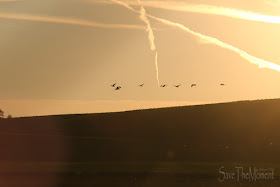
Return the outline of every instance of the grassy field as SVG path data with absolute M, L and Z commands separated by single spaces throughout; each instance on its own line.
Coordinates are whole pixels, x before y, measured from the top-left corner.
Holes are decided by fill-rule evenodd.
M 4 186 L 138 186 L 186 186 L 190 185 L 199 186 L 258 186 L 279 186 L 280 160 L 280 137 L 279 133 L 280 117 L 280 100 L 265 100 L 261 101 L 248 101 L 231 103 L 143 110 L 126 112 L 97 114 L 64 115 L 7 119 L 0 119 L 0 183 Z M 223 172 L 230 173 L 236 172 L 235 167 L 273 169 L 274 173 L 274 179 L 253 181 L 245 180 L 238 181 L 229 179 L 222 182 L 218 180 L 223 174 L 218 170 L 223 166 Z

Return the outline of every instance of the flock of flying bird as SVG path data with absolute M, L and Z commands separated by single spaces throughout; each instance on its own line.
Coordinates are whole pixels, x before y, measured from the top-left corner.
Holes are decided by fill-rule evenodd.
M 117 86 L 117 83 L 115 83 L 110 86 L 115 88 L 115 90 L 120 90 L 121 88 L 121 86 Z M 162 84 L 164 85 L 160 85 L 160 87 L 165 88 L 163 87 L 167 87 L 167 84 Z M 178 85 L 172 85 L 177 88 L 178 88 L 182 85 L 180 84 Z M 197 86 L 197 84 L 191 84 L 191 88 Z M 138 85 L 139 87 L 143 87 L 144 86 L 144 82 L 143 84 Z M 225 86 L 225 84 L 223 83 L 221 83 L 220 86 Z

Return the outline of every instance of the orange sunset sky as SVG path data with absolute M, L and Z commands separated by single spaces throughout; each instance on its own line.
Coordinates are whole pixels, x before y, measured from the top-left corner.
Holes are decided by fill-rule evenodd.
M 171 106 L 226 102 L 246 100 L 276 98 L 280 97 L 280 0 L 179 0 L 156 0 L 152 1 L 146 0 L 139 1 L 135 0 L 112 1 L 106 0 L 0 0 L 0 108 L 6 113 L 15 116 L 26 116 L 77 113 L 107 112 Z M 110 85 L 117 82 L 122 88 L 116 92 Z M 157 62 L 158 72 L 156 70 L 155 57 L 156 52 L 158 56 Z M 167 84 L 167 88 L 161 88 L 157 85 L 162 84 Z M 175 84 L 182 84 L 180 88 L 174 88 Z M 136 86 L 141 83 L 145 83 L 144 87 Z M 189 87 L 193 83 L 198 85 L 193 88 Z M 141 5 L 146 12 L 141 11 Z M 227 84 L 222 88 L 221 83 Z M 146 30 L 150 25 L 150 32 Z M 150 50 L 153 43 L 154 49 Z

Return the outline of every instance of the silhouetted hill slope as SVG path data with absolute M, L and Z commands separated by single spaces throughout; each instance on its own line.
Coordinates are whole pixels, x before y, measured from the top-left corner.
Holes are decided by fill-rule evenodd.
M 71 162 L 80 161 L 174 161 L 225 162 L 223 161 L 240 162 L 256 161 L 261 162 L 279 162 L 280 154 L 280 99 L 270 100 L 247 101 L 219 104 L 165 108 L 113 113 L 95 114 L 65 115 L 8 119 L 0 120 L 0 161 L 67 161 Z

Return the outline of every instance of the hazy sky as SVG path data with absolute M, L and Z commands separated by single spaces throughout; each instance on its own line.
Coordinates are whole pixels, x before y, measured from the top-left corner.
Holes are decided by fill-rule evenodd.
M 0 108 L 5 111 L 15 116 L 56 114 L 65 113 L 83 113 L 113 111 L 142 108 L 231 101 L 239 100 L 276 98 L 280 96 L 280 72 L 276 70 L 280 64 L 280 14 L 279 10 L 280 0 L 195 0 L 141 1 L 147 14 L 167 20 L 173 23 L 179 23 L 192 31 L 187 32 L 174 26 L 168 25 L 151 18 L 147 17 L 154 35 L 155 51 L 151 50 L 148 35 L 146 31 L 147 24 L 139 18 L 140 14 L 108 0 L 24 0 L 16 1 L 0 0 L 0 76 L 1 80 L 0 95 Z M 158 70 L 160 84 L 168 84 L 168 88 L 159 88 L 156 80 L 155 52 L 158 53 Z M 125 3 L 140 12 L 140 7 L 137 0 L 126 0 Z M 265 62 L 272 62 L 272 68 L 261 68 L 256 64 Z M 122 87 L 121 91 L 115 91 L 110 85 L 116 82 Z M 229 46 L 225 47 L 216 43 L 217 40 Z M 183 84 L 179 89 L 173 87 L 174 84 Z M 146 83 L 142 89 L 136 85 L 142 83 Z M 191 83 L 196 83 L 198 87 L 190 88 Z M 209 38 L 198 38 L 199 34 Z M 218 85 L 225 82 L 224 88 Z

